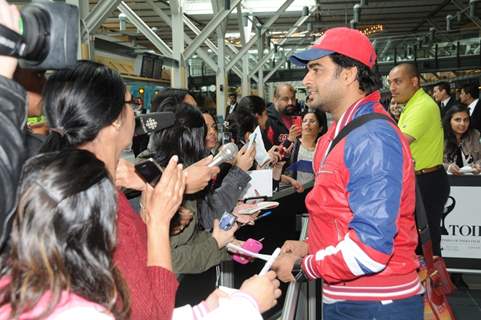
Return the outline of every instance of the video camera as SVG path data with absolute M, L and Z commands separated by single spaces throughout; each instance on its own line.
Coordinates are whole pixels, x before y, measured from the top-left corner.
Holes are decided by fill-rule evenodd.
M 69 4 L 57 2 L 48 2 L 44 0 L 33 0 L 35 1 L 27 5 L 21 10 L 20 29 L 20 34 L 15 32 L 0 24 L 0 55 L 10 56 L 15 57 L 20 59 L 19 63 L 22 68 L 31 69 L 60 69 L 75 64 L 77 60 L 78 41 L 79 33 L 79 13 L 77 7 Z

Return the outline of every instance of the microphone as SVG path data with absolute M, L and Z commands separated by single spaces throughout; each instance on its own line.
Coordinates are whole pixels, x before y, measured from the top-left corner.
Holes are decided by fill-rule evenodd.
M 236 144 L 234 143 L 228 143 L 221 146 L 217 155 L 214 157 L 212 162 L 208 164 L 208 167 L 218 166 L 219 164 L 230 161 L 234 160 L 238 152 L 238 148 Z
M 134 136 L 144 135 L 145 134 L 159 131 L 166 128 L 171 127 L 175 122 L 175 117 L 174 113 L 170 112 L 154 112 L 152 113 L 144 114 L 140 115 L 135 118 L 135 125 Z

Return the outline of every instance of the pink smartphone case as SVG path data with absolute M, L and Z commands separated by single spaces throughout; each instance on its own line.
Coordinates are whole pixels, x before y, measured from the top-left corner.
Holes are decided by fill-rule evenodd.
M 263 247 L 262 243 L 254 239 L 249 238 L 251 239 L 246 240 L 241 247 L 244 249 L 255 253 L 259 253 L 262 249 Z M 253 258 L 237 253 L 233 255 L 233 260 L 241 264 L 246 264 L 253 260 Z

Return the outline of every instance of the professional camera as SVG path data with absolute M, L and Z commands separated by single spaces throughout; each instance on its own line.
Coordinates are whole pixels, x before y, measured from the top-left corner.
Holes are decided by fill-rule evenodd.
M 25 6 L 21 11 L 20 35 L 0 24 L 0 55 L 12 56 L 20 59 L 19 63 L 22 68 L 33 69 L 60 69 L 75 64 L 77 58 L 79 30 L 79 14 L 78 7 L 64 3 L 37 0 Z

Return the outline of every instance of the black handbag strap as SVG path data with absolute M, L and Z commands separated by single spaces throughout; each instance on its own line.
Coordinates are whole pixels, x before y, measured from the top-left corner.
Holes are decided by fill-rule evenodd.
M 415 213 L 417 229 L 419 234 L 419 238 L 421 242 L 423 254 L 427 267 L 430 272 L 434 271 L 434 260 L 429 226 L 427 220 L 427 216 L 421 192 L 417 181 L 415 187 L 416 191 L 415 206 Z

